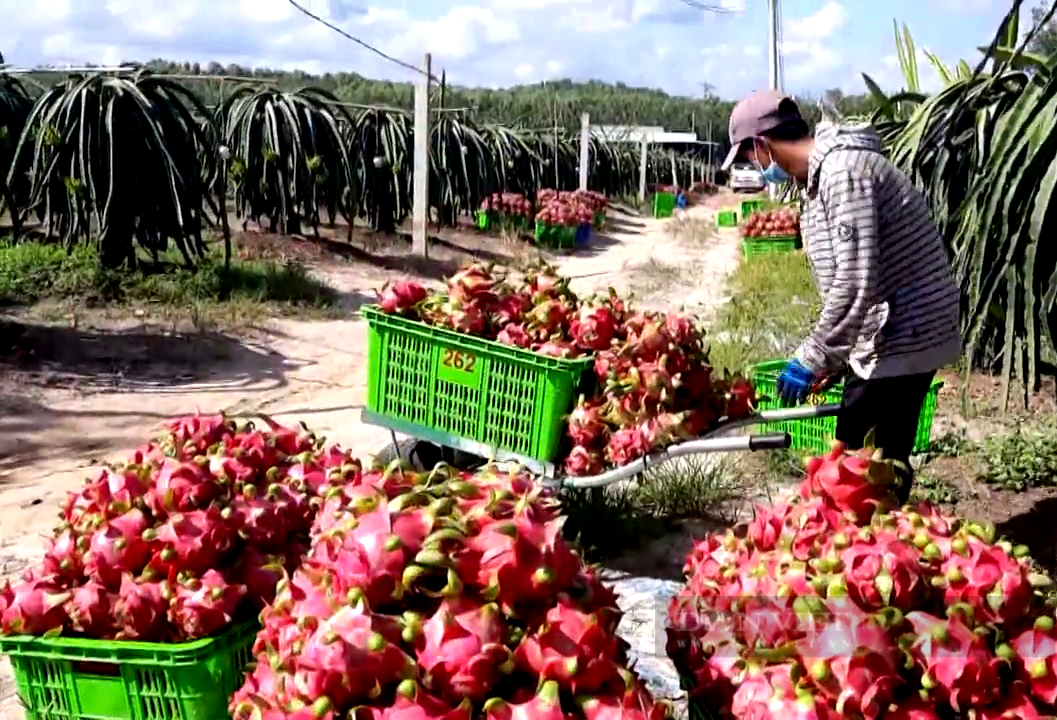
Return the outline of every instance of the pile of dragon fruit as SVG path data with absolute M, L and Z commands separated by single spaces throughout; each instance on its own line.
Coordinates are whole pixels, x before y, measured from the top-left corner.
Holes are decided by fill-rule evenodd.
M 1034 572 L 1026 548 L 995 540 L 993 527 L 946 516 L 928 503 L 896 509 L 888 498 L 896 469 L 870 450 L 849 453 L 838 445 L 829 455 L 811 459 L 800 495 L 791 502 L 758 510 L 754 521 L 706 539 L 693 550 L 686 567 L 688 583 L 671 604 L 667 651 L 690 688 L 691 702 L 707 708 L 715 718 L 888 718 L 906 720 L 965 717 L 989 720 L 1054 716 L 1057 699 L 1057 638 L 1047 576 Z
M 556 502 L 530 476 L 487 469 L 471 475 L 439 467 L 426 474 L 395 467 L 382 474 L 363 473 L 329 493 L 312 527 L 311 550 L 298 570 L 281 583 L 275 602 L 261 614 L 263 626 L 254 644 L 255 665 L 230 703 L 233 720 L 360 718 L 364 720 L 663 720 L 669 708 L 655 700 L 625 664 L 625 645 L 615 632 L 621 615 L 614 596 L 563 539 Z
M 284 428 L 270 421 L 261 430 L 248 423 L 240 426 L 222 416 L 193 416 L 172 420 L 161 437 L 136 451 L 127 462 L 106 468 L 69 497 L 41 564 L 28 570 L 19 584 L 0 586 L 0 633 L 36 635 L 69 634 L 101 639 L 131 639 L 156 642 L 177 642 L 214 635 L 235 622 L 252 618 L 274 598 L 276 585 L 286 572 L 297 567 L 308 548 L 307 539 L 322 492 L 360 470 L 360 464 L 334 445 L 327 448 L 307 431 Z
M 447 293 L 430 293 L 424 286 L 410 281 L 395 282 L 381 292 L 381 310 L 558 358 L 594 357 L 595 391 L 579 400 L 568 421 L 569 453 L 564 464 L 568 473 L 579 476 L 601 473 L 606 467 L 626 464 L 679 440 L 701 436 L 724 418 L 747 418 L 757 402 L 752 385 L 744 377 L 713 374 L 701 331 L 690 316 L 674 311 L 661 313 L 638 309 L 611 289 L 607 294 L 580 299 L 570 290 L 568 280 L 544 263 L 521 275 L 504 275 L 480 264 L 470 264 L 449 280 Z
M 504 216 L 519 216 L 527 218 L 532 218 L 532 202 L 524 194 L 504 192 L 505 193 L 494 193 L 482 200 L 479 210 L 497 212 Z

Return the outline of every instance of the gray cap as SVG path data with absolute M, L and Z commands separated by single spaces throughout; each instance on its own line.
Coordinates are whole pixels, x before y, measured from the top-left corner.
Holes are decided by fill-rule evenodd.
M 788 122 L 803 119 L 795 101 L 786 94 L 776 90 L 762 90 L 753 93 L 741 101 L 733 108 L 729 122 L 729 136 L 731 147 L 721 167 L 725 172 L 736 161 L 745 141 L 758 137 Z

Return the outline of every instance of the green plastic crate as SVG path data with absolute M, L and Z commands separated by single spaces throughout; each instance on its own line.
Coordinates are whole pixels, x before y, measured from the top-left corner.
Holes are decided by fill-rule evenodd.
M 543 463 L 555 461 L 564 435 L 564 417 L 570 410 L 583 373 L 593 361 L 589 358 L 570 360 L 547 356 L 381 312 L 376 306 L 365 306 L 361 311 L 368 324 L 368 412 L 401 433 L 451 447 L 460 447 L 459 440 L 467 440 L 494 451 Z
M 605 225 L 607 217 L 605 211 L 600 211 L 595 213 L 592 224 L 595 230 L 601 230 Z
M 780 237 L 756 238 L 751 240 L 745 239 L 742 244 L 743 254 L 746 258 L 769 254 L 780 253 L 787 253 L 792 252 L 797 249 L 797 238 L 794 236 L 784 236 Z
M 218 720 L 229 717 L 228 707 L 230 696 L 243 683 L 245 671 L 251 659 L 251 648 L 260 626 L 255 620 L 234 627 L 220 636 L 176 644 L 97 640 L 68 637 L 41 637 L 19 636 L 0 637 L 0 649 L 11 661 L 20 697 L 25 706 L 27 720 Z
M 476 214 L 477 224 L 479 229 L 487 231 L 494 225 L 497 219 L 495 212 L 480 210 Z
M 738 222 L 738 215 L 736 210 L 725 210 L 719 212 L 717 216 L 717 226 L 723 228 L 732 228 L 737 226 Z
M 824 453 L 828 451 L 836 434 L 836 417 L 789 421 L 765 424 L 768 431 L 789 433 L 792 440 L 792 449 Z M 773 398 L 761 404 L 762 409 L 778 408 L 777 393 L 777 379 L 785 365 L 785 360 L 760 363 L 753 369 L 752 380 L 757 393 Z M 938 400 L 938 394 L 944 383 L 938 378 L 933 381 L 921 410 L 914 449 L 915 454 L 928 451 L 931 443 L 932 428 Z M 843 393 L 843 385 L 838 383 L 820 396 L 813 397 L 810 401 L 819 404 L 840 404 Z
M 752 216 L 755 212 L 765 209 L 768 205 L 768 201 L 763 199 L 758 199 L 754 200 L 745 200 L 741 202 L 741 215 L 742 219 L 747 219 Z
M 500 216 L 500 223 L 507 229 L 519 232 L 529 228 L 532 223 L 531 219 L 523 215 L 505 215 Z
M 659 219 L 671 217 L 673 215 L 676 204 L 676 198 L 673 193 L 665 192 L 659 192 L 654 194 L 653 217 Z
M 575 246 L 578 227 L 574 226 L 550 225 L 537 221 L 536 223 L 534 236 L 536 244 L 541 246 L 553 248 L 570 248 Z

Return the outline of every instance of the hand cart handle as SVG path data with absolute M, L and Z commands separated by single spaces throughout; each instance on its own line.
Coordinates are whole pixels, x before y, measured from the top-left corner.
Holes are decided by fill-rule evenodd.
M 788 449 L 792 443 L 792 439 L 789 433 L 782 432 L 780 433 L 773 433 L 752 435 L 748 436 L 748 449 L 751 451 L 760 451 L 783 450 Z
M 705 436 L 674 445 L 645 457 L 595 476 L 581 477 L 564 477 L 545 480 L 548 485 L 554 483 L 566 487 L 583 489 L 603 487 L 619 481 L 632 478 L 642 473 L 649 467 L 683 456 L 722 452 L 764 451 L 787 449 L 792 445 L 789 433 L 768 433 L 756 435 L 724 436 L 726 432 L 739 427 L 769 423 L 836 416 L 840 409 L 840 404 L 825 404 L 765 410 L 743 419 L 723 423 Z

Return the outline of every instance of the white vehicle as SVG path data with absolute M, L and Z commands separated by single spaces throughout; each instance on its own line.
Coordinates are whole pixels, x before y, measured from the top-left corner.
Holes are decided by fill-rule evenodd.
M 731 167 L 729 175 L 729 187 L 736 192 L 746 191 L 751 192 L 757 192 L 761 191 L 767 186 L 761 172 L 756 167 L 751 164 L 745 163 L 736 163 Z

